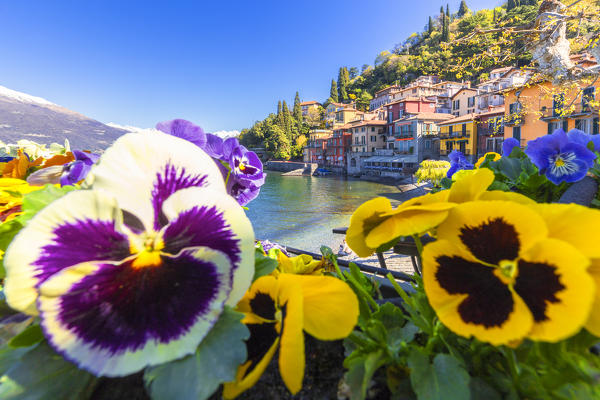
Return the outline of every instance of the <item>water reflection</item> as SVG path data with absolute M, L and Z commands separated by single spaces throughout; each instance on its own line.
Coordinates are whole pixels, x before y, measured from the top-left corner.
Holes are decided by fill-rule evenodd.
M 365 201 L 384 193 L 394 193 L 398 191 L 395 187 L 357 180 L 348 180 L 341 177 L 312 177 L 282 176 L 278 173 L 269 172 L 265 184 L 262 188 L 259 197 L 249 204 L 247 213 L 254 226 L 256 237 L 279 242 L 286 245 L 317 252 L 322 243 L 336 248 L 343 236 L 332 234 L 331 229 L 348 225 L 353 211 Z

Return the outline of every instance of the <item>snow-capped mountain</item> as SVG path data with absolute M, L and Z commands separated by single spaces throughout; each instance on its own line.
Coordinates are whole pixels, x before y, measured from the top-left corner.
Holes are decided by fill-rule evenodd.
M 62 144 L 66 138 L 70 141 L 71 149 L 103 150 L 117 138 L 127 132 L 123 129 L 112 127 L 60 106 L 42 98 L 29 95 L 0 86 L 0 141 L 7 143 L 14 143 L 20 139 L 27 139 L 46 144 L 54 142 Z

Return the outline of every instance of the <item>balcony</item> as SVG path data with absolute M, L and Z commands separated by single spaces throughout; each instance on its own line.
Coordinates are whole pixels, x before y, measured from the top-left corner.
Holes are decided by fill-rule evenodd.
M 454 150 L 461 150 L 459 149 L 449 149 L 451 150 L 444 149 L 440 149 L 440 155 L 448 155 Z M 471 155 L 471 150 L 469 149 L 464 149 L 466 150 L 462 153 L 465 155 Z
M 541 111 L 542 113 L 541 120 L 547 121 L 555 119 L 561 119 L 569 117 L 576 117 L 590 115 L 598 115 L 598 107 L 594 107 L 588 102 L 581 102 L 574 104 L 570 106 L 567 105 L 563 108 L 546 108 L 542 107 Z
M 495 128 L 483 125 L 484 126 L 479 126 L 477 130 L 478 136 L 492 136 L 499 137 L 504 135 L 504 127 L 502 126 L 498 128 Z
M 523 122 L 524 116 L 525 115 L 521 112 L 519 113 L 515 113 L 506 115 L 504 121 L 504 125 L 507 126 L 512 126 L 519 125 Z
M 446 132 L 440 133 L 440 138 L 443 139 L 447 139 L 466 138 L 470 138 L 472 131 L 470 130 L 465 130 L 467 131 L 450 132 L 452 133 Z

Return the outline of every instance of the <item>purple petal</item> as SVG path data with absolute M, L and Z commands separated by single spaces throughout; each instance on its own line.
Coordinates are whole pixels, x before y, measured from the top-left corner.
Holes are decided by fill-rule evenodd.
M 156 129 L 171 135 L 188 141 L 195 144 L 199 147 L 203 149 L 207 142 L 206 135 L 202 129 L 202 128 L 186 120 L 179 119 L 169 121 L 161 122 L 156 125 Z
M 240 253 L 239 240 L 234 238 L 235 234 L 225 220 L 223 213 L 218 211 L 216 207 L 197 206 L 179 214 L 177 218 L 171 221 L 164 231 L 165 252 L 172 254 L 176 254 L 184 248 L 193 247 L 208 247 L 212 249 L 217 250 L 227 255 L 232 265 L 237 266 L 240 260 Z
M 205 147 L 203 148 L 209 156 L 219 160 L 226 160 L 223 154 L 223 139 L 218 136 L 211 134 L 207 134 L 207 141 Z
M 76 161 L 82 161 L 87 165 L 91 165 L 97 162 L 100 157 L 99 155 L 94 154 L 81 151 L 77 150 L 73 150 L 73 154 L 75 158 Z
M 503 142 L 502 147 L 502 155 L 505 156 L 510 156 L 510 155 L 512 151 L 515 147 L 520 147 L 520 143 L 517 139 L 510 137 L 512 138 L 508 138 Z
M 260 191 L 260 187 L 258 187 L 252 183 L 240 179 L 236 179 L 235 176 L 231 176 L 227 184 L 227 190 L 229 194 L 237 200 L 240 205 L 244 206 L 254 199 L 258 196 Z
M 223 143 L 223 156 L 225 160 L 230 160 L 235 151 L 238 150 L 240 146 L 237 138 L 227 138 Z
M 39 280 L 38 285 L 52 275 L 66 268 L 79 263 L 97 260 L 112 261 L 120 261 L 130 255 L 129 242 L 126 236 L 116 230 L 113 221 L 101 221 L 88 219 L 60 225 L 54 229 L 52 243 L 43 247 L 39 258 L 33 263 L 37 268 L 36 276 Z
M 561 153 L 566 153 L 573 152 L 578 160 L 582 161 L 587 166 L 586 170 L 593 167 L 594 161 L 596 159 L 596 155 L 592 151 L 588 149 L 586 145 L 582 145 L 575 143 L 570 143 L 566 145 L 561 149 Z
M 61 186 L 73 185 L 85 178 L 91 169 L 91 165 L 87 165 L 85 161 L 78 160 L 70 163 L 65 166 L 63 174 L 60 179 Z
M 168 163 L 161 172 L 156 174 L 156 178 L 154 182 L 151 194 L 154 213 L 154 229 L 158 230 L 167 223 L 166 219 L 162 213 L 162 206 L 168 197 L 179 190 L 191 187 L 202 187 L 205 183 L 206 175 L 189 175 L 184 168 L 179 169 Z

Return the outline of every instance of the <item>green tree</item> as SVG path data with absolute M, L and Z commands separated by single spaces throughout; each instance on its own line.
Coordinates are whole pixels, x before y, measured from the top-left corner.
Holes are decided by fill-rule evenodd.
M 338 90 L 338 99 L 342 102 L 347 102 L 348 100 L 347 88 L 349 81 L 349 76 L 348 71 L 346 67 L 340 67 L 338 74 L 338 80 L 337 84 Z
M 349 70 L 349 78 L 352 79 L 356 78 L 359 74 L 358 72 L 358 68 L 356 67 L 351 67 Z
M 278 101 L 277 110 L 277 116 L 280 116 L 282 112 L 282 105 L 281 100 Z
M 293 134 L 293 125 L 292 116 L 286 103 L 284 99 L 282 105 L 283 125 L 285 135 L 289 138 L 292 139 L 294 135 Z
M 450 19 L 449 4 L 447 4 L 446 7 L 446 16 L 449 20 Z
M 429 16 L 428 23 L 428 32 L 430 36 L 433 31 L 433 23 L 432 18 L 433 17 Z
M 332 101 L 333 102 L 339 102 L 338 94 L 338 90 L 336 82 L 333 78 L 331 82 L 330 94 L 330 98 Z
M 465 1 L 466 0 L 462 0 L 459 7 L 458 14 L 457 12 L 458 17 L 462 17 L 467 14 L 470 10 L 469 10 Z
M 302 109 L 300 103 L 300 99 L 298 90 L 295 95 L 293 111 L 293 116 L 295 120 L 295 121 L 299 126 L 302 122 L 303 117 L 302 114 Z
M 269 127 L 268 138 L 265 142 L 265 148 L 272 156 L 277 159 L 282 159 L 286 160 L 290 158 L 291 154 L 291 144 L 289 138 L 286 136 L 284 131 L 277 125 L 273 125 Z
M 506 5 L 507 11 L 509 11 L 513 9 L 517 6 L 517 4 L 515 0 L 508 0 Z

